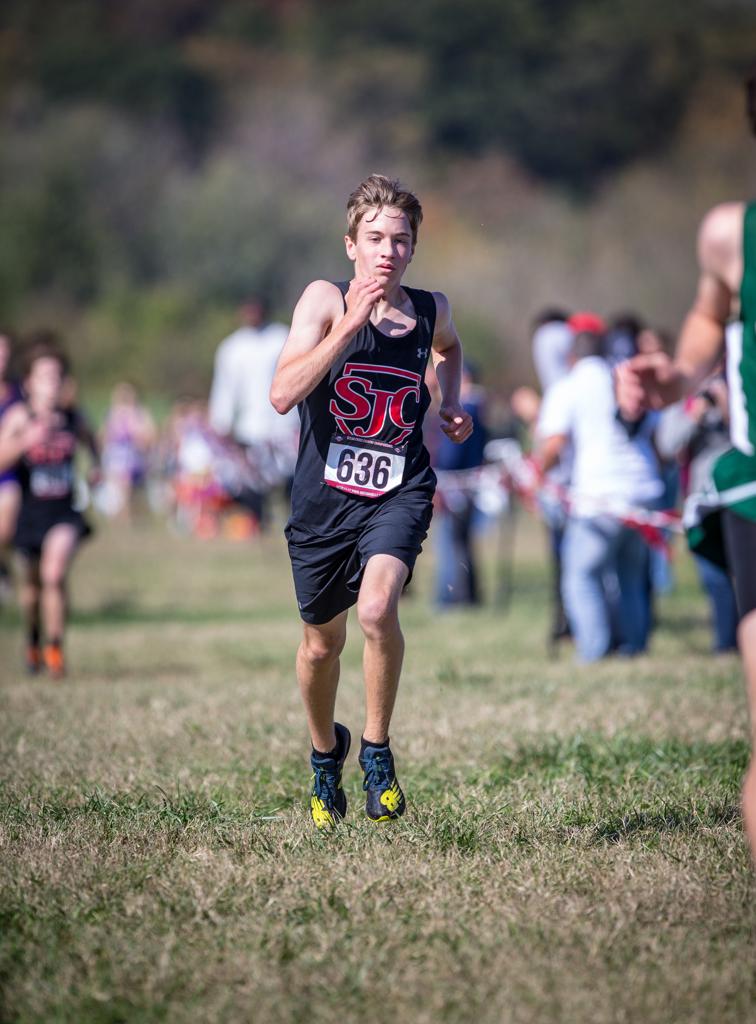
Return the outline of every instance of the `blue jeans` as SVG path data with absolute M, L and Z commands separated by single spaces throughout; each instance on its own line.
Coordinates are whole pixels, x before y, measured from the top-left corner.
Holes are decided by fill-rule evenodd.
M 435 601 L 439 605 L 470 605 L 479 603 L 478 575 L 473 547 L 473 538 L 477 511 L 471 497 L 459 495 L 453 511 L 446 509 L 441 510 L 434 516 L 434 537 L 437 553 Z
M 564 538 L 562 588 L 565 607 L 575 641 L 578 659 L 585 662 L 598 660 L 608 654 L 612 647 L 613 636 L 612 623 L 615 619 L 620 632 L 619 647 L 620 653 L 637 654 L 646 649 L 650 625 L 650 611 L 648 591 L 648 549 L 642 535 L 611 517 L 601 516 L 590 518 L 573 518 L 569 520 Z M 616 594 L 609 593 L 605 583 L 614 576 L 617 582 Z
M 721 568 L 702 556 L 694 555 L 700 581 L 709 598 L 714 636 L 714 650 L 719 652 L 737 649 L 737 636 L 738 615 L 735 596 L 729 574 Z

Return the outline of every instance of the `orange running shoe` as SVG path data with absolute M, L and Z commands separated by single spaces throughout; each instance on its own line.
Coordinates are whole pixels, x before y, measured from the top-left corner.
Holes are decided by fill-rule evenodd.
M 30 675 L 35 675 L 39 673 L 42 666 L 42 653 L 38 645 L 30 644 L 26 647 L 25 660 L 26 673 Z
M 62 648 L 57 644 L 47 644 L 44 649 L 44 660 L 45 666 L 52 679 L 62 679 L 65 675 L 65 666 Z

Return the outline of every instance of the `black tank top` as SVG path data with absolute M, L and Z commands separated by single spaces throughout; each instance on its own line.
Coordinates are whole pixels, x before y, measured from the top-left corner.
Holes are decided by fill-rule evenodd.
M 81 421 L 78 413 L 73 409 L 57 411 L 59 421 L 46 440 L 27 451 L 18 463 L 17 472 L 24 502 L 57 502 L 69 504 L 73 500 L 75 479 L 74 472 L 74 461 Z
M 370 322 L 362 327 L 322 380 L 298 406 L 301 426 L 298 458 L 292 490 L 292 524 L 314 533 L 331 529 L 356 529 L 384 502 L 409 489 L 425 490 L 430 501 L 436 483 L 422 435 L 422 422 L 431 400 L 424 378 L 434 333 L 436 314 L 435 300 L 432 293 L 403 286 L 415 309 L 416 325 L 406 336 L 392 338 L 383 334 Z M 345 298 L 350 282 L 336 282 Z M 396 485 L 385 491 L 390 472 Z M 401 477 L 397 473 L 401 458 Z

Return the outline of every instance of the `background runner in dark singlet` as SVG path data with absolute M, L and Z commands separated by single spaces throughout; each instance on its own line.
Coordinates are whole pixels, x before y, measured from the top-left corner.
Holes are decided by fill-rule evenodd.
M 24 575 L 21 591 L 21 603 L 27 631 L 26 668 L 35 673 L 44 664 L 51 676 L 60 677 L 64 674 L 63 640 L 66 612 L 66 576 L 79 543 L 90 531 L 82 515 L 74 506 L 74 459 L 77 447 L 85 443 L 96 463 L 98 456 L 95 438 L 76 411 L 62 408 L 60 402 L 67 364 L 59 350 L 49 340 L 31 348 L 24 385 L 25 401 L 11 408 L 0 424 L 0 471 L 15 466 L 22 493 L 14 544 L 24 561 Z M 42 652 L 40 645 L 43 626 L 46 643 Z

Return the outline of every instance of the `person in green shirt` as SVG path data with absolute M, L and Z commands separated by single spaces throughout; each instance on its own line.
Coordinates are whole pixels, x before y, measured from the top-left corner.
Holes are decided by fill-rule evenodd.
M 756 741 L 756 203 L 730 201 L 711 208 L 702 221 L 698 236 L 699 279 L 695 298 L 682 327 L 674 359 L 661 352 L 634 357 L 615 369 L 618 404 L 625 419 L 638 419 L 647 409 L 659 409 L 695 392 L 720 357 L 726 340 L 732 447 L 720 456 L 713 469 L 713 486 L 698 504 L 711 514 L 696 517 L 688 536 L 692 547 L 716 561 L 721 559 L 723 546 L 733 576 L 739 612 L 738 642 L 745 672 L 753 741 Z M 756 761 L 753 754 L 743 784 L 743 817 L 752 855 L 756 862 Z M 756 136 L 756 66 L 746 81 L 747 110 L 752 132 Z M 727 324 L 736 309 L 738 321 L 726 331 Z

